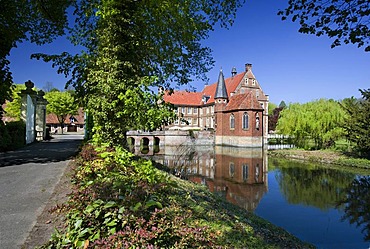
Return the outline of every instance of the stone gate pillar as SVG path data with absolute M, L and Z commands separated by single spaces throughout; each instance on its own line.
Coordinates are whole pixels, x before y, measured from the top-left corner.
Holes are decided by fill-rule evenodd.
M 22 90 L 20 94 L 22 102 L 21 103 L 21 120 L 25 121 L 26 127 L 26 145 L 35 141 L 36 134 L 35 130 L 35 123 L 36 107 L 35 109 L 36 103 L 37 93 L 32 88 L 34 87 L 34 83 L 30 80 L 25 82 L 26 88 L 26 90 Z
M 47 136 L 46 129 L 46 106 L 48 103 L 46 99 L 44 97 L 45 93 L 41 90 L 37 93 L 36 113 L 35 126 L 36 124 L 36 138 L 38 141 L 45 140 Z

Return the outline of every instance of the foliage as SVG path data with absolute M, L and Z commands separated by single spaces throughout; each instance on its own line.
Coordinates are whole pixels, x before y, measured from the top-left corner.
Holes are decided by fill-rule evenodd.
M 273 110 L 278 107 L 277 106 L 277 105 L 271 102 L 269 102 L 268 105 L 268 115 L 272 115 L 273 114 Z
M 55 114 L 62 128 L 66 119 L 67 115 L 72 115 L 76 113 L 78 108 L 78 105 L 74 97 L 68 92 L 66 92 L 53 91 L 45 94 L 44 98 L 48 101 L 47 107 L 47 112 Z M 63 128 L 62 131 L 63 133 Z
M 23 90 L 27 89 L 25 88 L 27 87 L 23 84 L 14 84 L 12 88 L 11 100 L 10 101 L 6 103 L 6 106 L 4 110 L 5 112 L 5 117 L 9 117 L 13 118 L 17 120 L 20 120 L 21 114 L 21 97 L 19 93 Z M 35 90 L 37 89 L 32 89 Z
M 284 10 L 280 10 L 277 14 L 282 16 L 282 20 L 286 19 L 290 16 L 293 22 L 299 21 L 300 27 L 299 32 L 307 34 L 314 34 L 317 36 L 326 35 L 331 38 L 335 39 L 330 47 L 340 46 L 342 43 L 349 44 L 347 43 L 357 44 L 358 47 L 365 46 L 365 51 L 370 51 L 370 40 L 369 42 L 370 7 L 367 0 L 328 0 L 312 0 L 308 1 L 294 0 L 289 0 L 289 6 Z
M 243 0 L 185 1 L 166 0 L 158 1 L 139 1 L 97 0 L 91 1 L 84 0 L 75 2 L 76 26 L 70 30 L 71 34 L 70 38 L 73 43 L 86 47 L 86 51 L 76 55 L 66 53 L 50 56 L 39 54 L 33 56 L 48 61 L 53 61 L 53 65 L 58 67 L 58 72 L 73 76 L 68 84 L 73 85 L 79 96 L 83 96 L 85 101 L 85 107 L 93 117 L 95 138 L 104 142 L 108 141 L 114 144 L 126 144 L 126 130 L 131 129 L 154 129 L 173 116 L 167 105 L 163 104 L 158 104 L 161 97 L 154 89 L 162 87 L 169 88 L 171 83 L 188 84 L 194 74 L 199 78 L 205 78 L 205 74 L 213 64 L 211 57 L 211 50 L 201 44 L 216 23 L 227 26 L 232 23 L 237 8 L 242 4 Z
M 345 197 L 339 201 L 337 205 L 345 205 L 345 210 L 344 208 L 345 213 L 342 218 L 342 220 L 348 219 L 351 224 L 356 224 L 357 227 L 362 227 L 362 232 L 365 234 L 364 239 L 369 242 L 370 238 L 370 202 L 370 176 L 362 176 L 353 180 L 353 181 L 346 189 L 342 191 Z
M 268 121 L 268 130 L 271 131 L 275 131 L 276 127 L 277 124 L 280 116 L 280 112 L 283 110 L 283 107 L 276 107 L 272 112 L 270 116 L 269 114 Z
M 288 248 L 303 246 L 300 242 L 281 230 L 275 234 L 276 228 L 252 214 L 247 214 L 244 210 L 229 206 L 225 202 L 211 194 L 204 186 L 197 185 L 177 179 L 155 168 L 150 161 L 138 158 L 120 147 L 110 148 L 97 147 L 89 145 L 83 148 L 83 158 L 76 159 L 77 167 L 73 175 L 74 190 L 69 197 L 69 201 L 59 210 L 66 210 L 66 229 L 54 232 L 51 241 L 42 248 L 176 248 L 275 248 L 282 244 Z
M 365 157 L 370 159 L 370 122 L 369 124 L 370 116 L 370 89 L 366 90 L 360 90 L 363 99 L 357 100 L 352 97 L 344 100 L 343 99 L 342 106 L 347 113 L 347 117 L 346 121 L 343 125 L 346 132 L 346 136 L 349 141 L 355 144 L 355 149 L 361 157 Z
M 302 204 L 319 208 L 323 210 L 328 210 L 335 207 L 336 203 L 346 196 L 342 191 L 351 183 L 354 177 L 354 174 L 338 170 L 334 170 L 330 168 L 319 166 L 315 164 L 295 162 L 293 168 L 291 162 L 292 161 L 281 159 L 275 159 L 268 161 L 270 162 L 269 167 L 278 167 L 280 173 L 275 177 L 283 193 L 285 198 L 289 203 L 296 204 Z
M 279 133 L 292 136 L 297 147 L 308 148 L 308 142 L 310 138 L 314 141 L 314 148 L 317 149 L 326 148 L 332 146 L 338 138 L 344 137 L 344 132 L 342 128 L 346 114 L 337 101 L 321 99 L 319 100 L 310 102 L 303 104 L 295 103 L 291 104 L 280 113 L 280 117 L 276 128 Z
M 20 121 L 17 121 L 13 122 L 8 122 L 5 124 L 2 122 L 0 122 L 0 151 L 4 151 L 13 150 L 21 147 L 25 145 L 25 132 L 26 128 L 24 122 Z
M 279 108 L 282 108 L 283 109 L 287 106 L 284 100 L 282 100 L 279 104 Z
M 38 44 L 43 44 L 51 41 L 56 37 L 63 34 L 67 21 L 66 9 L 70 4 L 71 0 L 52 0 L 42 1 L 0 0 L 0 72 L 0 117 L 3 115 L 2 104 L 10 97 L 11 93 L 12 78 L 7 57 L 10 53 L 11 49 L 16 47 L 16 44 L 25 40 L 29 40 Z

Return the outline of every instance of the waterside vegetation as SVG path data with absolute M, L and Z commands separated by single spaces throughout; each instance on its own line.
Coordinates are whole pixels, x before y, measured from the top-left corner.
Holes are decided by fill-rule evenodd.
M 327 150 L 314 150 L 312 151 L 300 149 L 289 149 L 287 150 L 274 150 L 267 152 L 272 156 L 282 158 L 304 161 L 319 163 L 326 164 L 330 164 L 344 166 L 360 168 L 370 170 L 370 160 L 362 158 L 356 158 L 345 154 L 339 151 Z
M 65 226 L 53 234 L 49 243 L 41 248 L 60 248 L 64 247 L 73 248 L 314 248 L 312 246 L 302 242 L 282 229 L 242 209 L 230 204 L 208 191 L 206 187 L 182 180 L 166 173 L 164 166 L 161 171 L 155 164 L 150 161 L 139 158 L 119 147 L 112 148 L 96 147 L 87 144 L 82 150 L 79 157 L 75 161 L 75 168 L 72 175 L 73 189 L 67 202 L 61 206 L 55 208 L 61 215 L 65 215 Z

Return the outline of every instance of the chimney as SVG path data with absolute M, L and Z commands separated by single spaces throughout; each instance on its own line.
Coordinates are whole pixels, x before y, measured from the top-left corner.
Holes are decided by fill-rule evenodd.
M 245 70 L 246 72 L 251 71 L 252 65 L 253 64 L 248 63 L 246 64 L 245 65 Z
M 231 74 L 233 78 L 237 73 L 236 67 L 233 67 L 231 71 Z

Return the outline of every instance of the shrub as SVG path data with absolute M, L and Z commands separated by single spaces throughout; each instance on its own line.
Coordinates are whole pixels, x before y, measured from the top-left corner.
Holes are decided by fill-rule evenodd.
M 13 150 L 21 147 L 25 145 L 25 123 L 22 121 L 16 121 L 12 122 L 9 122 L 5 124 L 1 122 L 0 125 L 0 151 L 2 151 Z
M 8 150 L 9 147 L 11 143 L 11 138 L 9 134 L 8 130 L 6 126 L 3 122 L 0 122 L 0 151 L 4 151 Z

